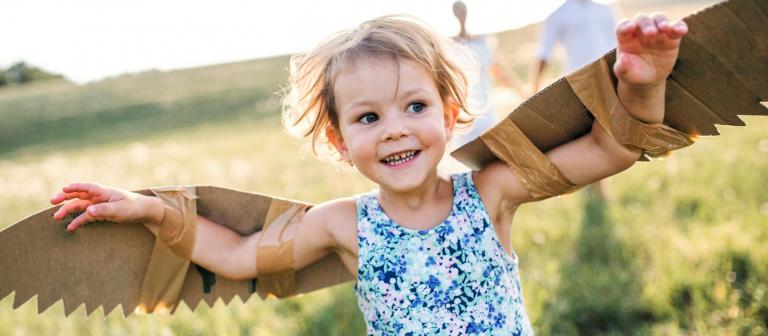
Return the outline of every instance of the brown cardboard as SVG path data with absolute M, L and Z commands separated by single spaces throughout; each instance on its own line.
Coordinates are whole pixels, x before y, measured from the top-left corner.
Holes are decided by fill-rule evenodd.
M 197 203 L 196 188 L 187 186 L 178 186 L 169 188 L 157 188 L 149 190 L 164 202 L 164 215 L 160 224 L 144 225 L 156 236 L 155 243 L 148 262 L 141 288 L 137 311 L 142 313 L 174 310 L 177 304 L 190 262 L 196 238 L 197 211 L 196 207 Z
M 258 289 L 275 295 L 279 297 L 292 295 L 295 288 L 294 254 L 295 220 L 299 218 L 308 210 L 308 206 L 300 206 L 294 203 L 273 201 L 271 205 L 262 229 L 257 251 L 256 271 L 259 275 Z
M 753 40 L 764 53 L 768 48 L 768 25 L 764 25 L 768 20 L 768 14 L 767 14 L 760 10 L 757 4 L 760 3 L 768 7 L 768 3 L 764 0 L 752 0 L 750 1 L 732 1 L 725 4 L 737 17 L 742 20 L 749 29 L 751 29 L 751 33 Z
M 184 186 L 176 186 L 164 188 L 154 188 L 150 190 L 154 195 L 162 200 L 165 204 L 163 217 L 161 223 L 145 224 L 170 250 L 182 259 L 187 260 L 191 259 L 196 239 L 197 203 L 196 191 L 194 187 Z
M 38 294 L 38 310 L 42 311 L 63 298 L 67 316 L 84 302 L 88 314 L 103 305 L 105 312 L 110 312 L 118 305 L 122 305 L 123 313 L 129 315 L 137 308 L 141 292 L 141 288 L 155 242 L 155 236 L 142 225 L 119 225 L 103 222 L 91 223 L 71 234 L 64 229 L 71 219 L 57 222 L 51 217 L 58 207 L 53 207 L 36 214 L 0 231 L 0 268 L 7 271 L 0 272 L 0 299 L 15 291 L 14 309 Z M 271 204 L 275 202 L 287 202 L 304 207 L 306 203 L 274 198 L 269 196 L 209 186 L 197 186 L 197 213 L 244 235 L 249 235 L 261 229 Z M 228 302 L 237 295 L 245 302 L 254 292 L 263 298 L 273 294 L 260 289 L 258 279 L 235 281 L 216 276 L 194 264 L 190 264 L 179 297 L 188 307 L 195 308 L 202 300 L 212 305 L 218 298 Z M 336 255 L 330 255 L 295 272 L 295 294 L 309 292 L 354 279 Z M 140 191 L 147 196 L 152 194 L 148 191 Z
M 627 111 L 619 100 L 611 74 L 612 70 L 605 59 L 598 60 L 566 76 L 567 81 L 581 102 L 588 108 L 595 119 L 608 135 L 621 145 L 630 146 L 641 150 L 646 155 L 653 157 L 661 156 L 671 151 L 691 145 L 693 142 L 690 135 L 674 129 L 661 123 L 647 123 L 635 118 Z
M 494 154 L 508 164 L 510 169 L 520 178 L 521 183 L 534 199 L 538 200 L 574 191 L 577 187 L 563 175 L 551 161 L 537 148 L 528 139 L 511 120 L 506 119 L 498 126 L 505 129 L 505 132 L 487 133 L 482 134 L 483 141 Z
M 768 51 L 760 46 L 763 44 L 756 41 L 761 30 L 760 27 L 766 25 L 766 21 L 751 23 L 756 25 L 754 29 L 747 26 L 747 19 L 742 19 L 731 11 L 731 7 L 723 3 L 716 6 L 716 10 L 708 10 L 687 21 L 690 31 L 688 38 L 699 42 L 706 48 L 722 63 L 731 70 L 733 74 L 743 82 L 748 89 L 759 95 L 768 93 L 768 84 L 764 81 L 768 76 L 768 64 L 765 57 Z M 739 4 L 743 8 L 749 6 L 750 1 L 742 0 L 732 1 Z
M 153 250 L 152 250 L 141 286 L 138 306 L 135 311 L 140 313 L 157 312 L 166 312 L 174 309 L 178 303 L 181 290 L 189 268 L 190 260 L 181 258 L 172 252 L 160 239 L 156 239 Z
M 667 82 L 665 124 L 691 135 L 719 135 L 716 125 L 744 126 L 744 122 L 737 115 L 768 115 L 768 110 L 759 102 L 768 100 L 768 21 L 768 0 L 729 0 L 701 11 L 684 19 L 690 28 L 690 33 L 682 41 L 679 59 Z M 521 129 L 538 148 L 544 152 L 588 133 L 593 119 L 567 82 L 562 78 L 526 101 L 507 116 Z M 452 153 L 454 157 L 473 169 L 479 169 L 497 158 L 483 142 L 481 138 L 476 138 Z M 615 60 L 615 49 L 602 57 L 612 66 Z M 504 131 L 498 125 L 485 133 L 494 133 Z
M 721 124 L 727 123 L 720 116 L 705 105 L 674 80 L 669 80 L 667 83 L 665 102 L 667 111 L 666 110 L 665 120 L 670 126 L 685 133 L 692 134 L 698 132 L 698 135 L 720 135 L 714 123 Z M 698 118 L 688 118 L 686 114 L 698 115 Z
M 765 14 L 768 15 L 768 2 L 767 2 L 763 0 L 753 0 L 750 2 L 753 2 L 756 7 L 760 7 Z

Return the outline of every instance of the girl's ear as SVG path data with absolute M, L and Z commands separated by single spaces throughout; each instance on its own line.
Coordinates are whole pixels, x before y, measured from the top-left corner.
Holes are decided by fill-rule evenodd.
M 347 147 L 341 134 L 340 130 L 337 130 L 333 125 L 328 125 L 325 129 L 325 134 L 328 140 L 341 156 L 342 160 L 349 162 L 350 160 Z
M 458 105 L 452 101 L 448 101 L 444 103 L 444 122 L 446 133 L 450 139 L 451 135 L 452 136 L 454 128 L 458 118 L 460 110 Z

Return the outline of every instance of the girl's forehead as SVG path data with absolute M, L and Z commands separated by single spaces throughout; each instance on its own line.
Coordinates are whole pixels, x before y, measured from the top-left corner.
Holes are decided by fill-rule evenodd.
M 400 94 L 418 91 L 428 94 L 439 94 L 436 83 L 432 74 L 426 67 L 410 59 L 398 58 L 387 58 L 369 57 L 359 59 L 353 62 L 337 75 L 334 85 L 334 95 L 339 108 L 346 104 L 363 97 L 367 100 L 375 99 L 381 100 L 397 98 Z
M 388 74 L 396 76 L 400 69 L 400 67 L 404 65 L 408 67 L 420 66 L 421 65 L 409 59 L 400 58 L 393 56 L 388 56 L 362 55 L 350 59 L 345 62 L 345 66 L 341 68 L 336 77 L 339 77 L 347 74 L 361 72 L 375 72 L 379 74 Z

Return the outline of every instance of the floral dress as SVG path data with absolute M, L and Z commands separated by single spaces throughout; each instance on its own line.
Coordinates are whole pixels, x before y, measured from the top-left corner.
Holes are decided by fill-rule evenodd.
M 442 223 L 429 230 L 415 230 L 404 228 L 390 219 L 384 212 L 377 199 L 377 190 L 356 197 L 358 228 L 359 263 L 356 290 L 357 300 L 366 322 L 368 335 L 534 335 L 522 299 L 517 259 L 506 254 L 499 242 L 491 221 L 468 172 L 450 176 L 453 183 L 453 205 L 451 213 Z

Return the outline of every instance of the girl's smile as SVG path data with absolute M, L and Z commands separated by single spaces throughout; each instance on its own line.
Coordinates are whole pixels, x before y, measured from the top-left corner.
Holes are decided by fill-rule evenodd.
M 398 169 L 403 168 L 410 164 L 414 160 L 417 158 L 421 151 L 419 150 L 410 150 L 408 151 L 402 152 L 391 155 L 381 160 L 381 162 L 389 167 Z

